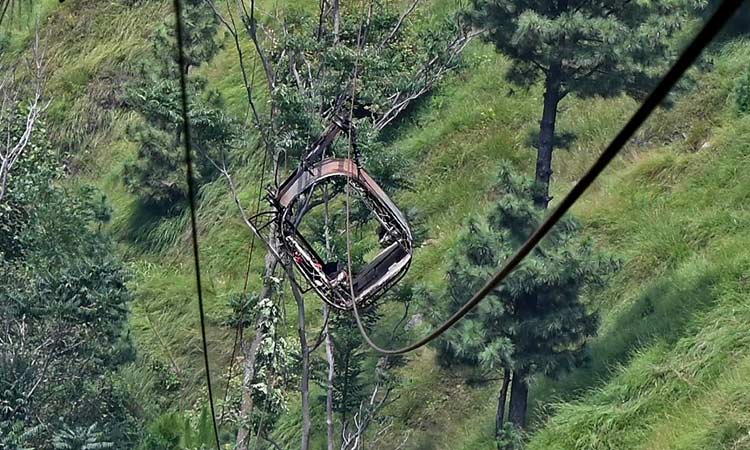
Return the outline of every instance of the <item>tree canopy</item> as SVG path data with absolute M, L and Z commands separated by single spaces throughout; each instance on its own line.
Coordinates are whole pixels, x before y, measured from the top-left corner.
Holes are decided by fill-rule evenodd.
M 512 371 L 519 382 L 533 374 L 556 376 L 586 361 L 586 340 L 597 332 L 598 314 L 587 302 L 586 293 L 592 288 L 603 283 L 607 275 L 618 266 L 615 261 L 596 251 L 591 241 L 578 237 L 578 224 L 569 217 L 555 228 L 508 279 L 462 321 L 446 332 L 438 345 L 442 360 L 453 364 L 460 363 L 491 372 L 501 370 Z M 541 221 L 543 210 L 533 204 L 536 186 L 532 181 L 514 174 L 508 167 L 502 167 L 494 192 L 496 204 L 486 217 L 471 219 L 451 255 L 447 290 L 448 312 L 452 313 L 465 303 L 528 236 Z
M 180 68 L 175 57 L 176 42 L 171 18 L 160 27 L 152 38 L 152 48 L 141 68 L 141 74 L 127 87 L 126 104 L 136 111 L 142 120 L 128 130 L 130 138 L 138 144 L 138 159 L 126 167 L 125 182 L 129 189 L 137 195 L 143 204 L 161 215 L 172 215 L 180 212 L 185 206 L 187 195 L 180 97 L 179 69 L 186 74 L 215 55 L 219 48 L 215 38 L 219 20 L 202 0 L 187 1 L 185 7 L 186 34 L 184 38 L 185 64 Z M 210 155 L 217 160 L 228 155 L 239 135 L 238 122 L 224 111 L 223 99 L 218 92 L 209 90 L 205 78 L 191 74 L 188 80 L 189 120 L 191 125 L 193 146 L 196 152 L 193 156 L 195 181 L 199 186 L 216 178 L 218 171 L 211 162 Z
M 127 273 L 121 261 L 115 256 L 112 243 L 101 231 L 100 224 L 108 219 L 109 211 L 104 198 L 91 188 L 58 187 L 62 164 L 50 147 L 44 133 L 44 126 L 39 126 L 32 137 L 32 143 L 10 180 L 7 193 L 0 205 L 0 326 L 0 447 L 49 449 L 81 442 L 98 445 L 116 442 L 126 446 L 134 443 L 138 438 L 135 406 L 127 391 L 120 388 L 112 378 L 118 368 L 133 359 L 134 351 L 126 330 L 130 293 L 126 287 Z
M 706 0 L 678 0 L 638 2 L 615 0 L 592 1 L 544 0 L 475 0 L 470 19 L 478 25 L 487 27 L 487 39 L 501 52 L 511 58 L 512 66 L 507 75 L 510 80 L 524 86 L 531 86 L 547 75 L 552 74 L 560 79 L 562 96 L 570 92 L 583 96 L 599 95 L 612 96 L 625 91 L 636 96 L 642 96 L 651 88 L 674 53 L 674 42 L 669 38 L 684 28 L 694 15 L 693 11 L 706 5 Z

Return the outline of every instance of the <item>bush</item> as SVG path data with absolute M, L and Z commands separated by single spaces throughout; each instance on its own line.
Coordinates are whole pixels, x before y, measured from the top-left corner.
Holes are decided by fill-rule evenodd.
M 747 70 L 743 77 L 739 80 L 735 89 L 736 97 L 735 101 L 739 112 L 742 115 L 747 114 L 750 110 L 750 70 Z

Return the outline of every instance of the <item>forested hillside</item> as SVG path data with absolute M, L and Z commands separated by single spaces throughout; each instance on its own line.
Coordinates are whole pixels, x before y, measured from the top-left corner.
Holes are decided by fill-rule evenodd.
M 4 142 L 0 152 L 0 448 L 186 450 L 216 447 L 207 393 L 196 288 L 180 102 L 180 74 L 187 78 L 197 198 L 197 227 L 211 378 L 221 447 L 244 449 L 750 449 L 750 237 L 750 63 L 742 15 L 711 47 L 570 214 L 504 285 L 439 341 L 403 356 L 384 358 L 365 345 L 352 315 L 329 307 L 293 272 L 284 272 L 248 227 L 246 217 L 269 207 L 264 195 L 289 175 L 341 105 L 357 128 L 356 135 L 340 136 L 330 150 L 339 159 L 354 155 L 408 217 L 416 247 L 408 276 L 363 314 L 364 326 L 379 344 L 391 348 L 416 340 L 448 317 L 484 282 L 574 184 L 615 135 L 714 7 L 701 1 L 639 2 L 584 2 L 572 12 L 567 3 L 500 0 L 347 1 L 259 0 L 255 3 L 184 0 L 184 61 L 176 60 L 173 2 L 162 0 L 11 1 L 0 23 L 0 125 Z M 361 267 L 380 249 L 375 226 L 362 204 L 345 202 L 342 189 L 338 198 L 325 199 L 298 225 L 326 259 Z

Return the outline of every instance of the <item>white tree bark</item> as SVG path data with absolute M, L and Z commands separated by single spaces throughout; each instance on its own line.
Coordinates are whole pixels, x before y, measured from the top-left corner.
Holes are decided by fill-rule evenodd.
M 3 129 L 3 137 L 0 143 L 0 202 L 6 194 L 11 172 L 28 147 L 34 130 L 42 113 L 49 107 L 50 101 L 43 102 L 45 78 L 44 51 L 40 49 L 39 33 L 36 32 L 31 58 L 26 60 L 29 71 L 32 77 L 33 92 L 26 108 L 25 122 L 20 135 L 16 137 L 13 129 L 14 117 L 23 102 L 11 77 L 14 71 L 12 69 L 0 82 L 0 125 Z
M 330 331 L 330 322 L 326 320 L 324 329 L 325 337 L 325 347 L 326 359 L 328 366 L 326 382 L 326 419 L 327 441 L 327 450 L 333 450 L 335 445 L 335 437 L 333 403 L 333 385 L 335 373 L 334 346 L 333 340 Z M 330 307 L 324 303 L 324 315 L 330 314 Z

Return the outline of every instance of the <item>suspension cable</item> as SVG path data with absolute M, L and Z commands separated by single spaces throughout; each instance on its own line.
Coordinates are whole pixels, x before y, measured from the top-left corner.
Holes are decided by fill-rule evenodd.
M 731 18 L 741 4 L 743 0 L 725 0 L 639 108 L 591 167 L 538 228 L 532 234 L 528 239 L 503 265 L 498 272 L 455 313 L 435 330 L 420 340 L 404 347 L 395 349 L 385 349 L 377 345 L 368 334 L 363 325 L 354 297 L 353 287 L 351 281 L 351 255 L 348 255 L 349 263 L 349 276 L 352 295 L 353 312 L 361 335 L 369 346 L 377 352 L 386 355 L 399 355 L 418 349 L 436 339 L 465 316 L 502 282 L 525 258 L 570 209 L 618 154 L 640 127 L 667 96 L 671 90 Z M 349 248 L 348 203 L 347 196 L 347 243 Z
M 199 312 L 203 354 L 210 410 L 216 446 L 217 450 L 221 450 L 213 397 L 207 341 L 199 256 L 199 251 L 197 231 L 195 182 L 194 178 L 192 160 L 192 143 L 191 128 L 189 122 L 187 84 L 186 73 L 182 70 L 185 64 L 182 10 L 181 0 L 174 0 L 173 4 L 175 15 L 175 27 L 178 55 L 178 68 L 180 75 L 180 81 L 182 128 L 184 139 L 184 156 L 186 168 L 186 174 L 190 212 L 191 232 Z

